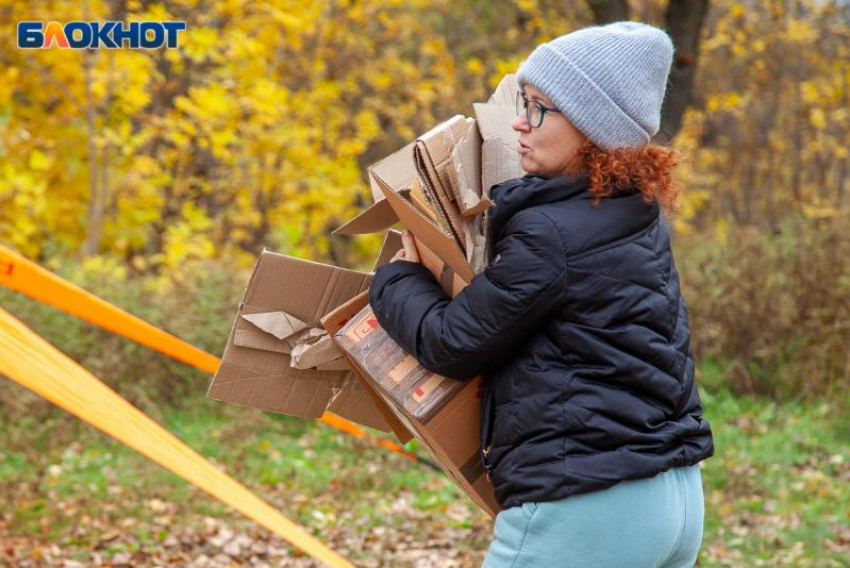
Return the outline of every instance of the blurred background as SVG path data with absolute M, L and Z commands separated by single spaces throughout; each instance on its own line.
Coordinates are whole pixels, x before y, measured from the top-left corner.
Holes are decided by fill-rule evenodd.
M 715 432 L 716 456 L 704 462 L 707 516 L 700 566 L 849 566 L 850 553 L 850 238 L 850 3 L 840 0 L 520 0 L 486 3 L 460 0 L 282 2 L 169 0 L 43 1 L 0 0 L 0 241 L 73 282 L 215 355 L 220 355 L 254 261 L 262 248 L 351 268 L 369 269 L 382 237 L 333 238 L 329 233 L 372 201 L 364 169 L 454 114 L 473 115 L 471 103 L 480 101 L 540 43 L 586 25 L 631 18 L 667 28 L 677 48 L 658 141 L 681 149 L 682 207 L 672 221 L 675 252 L 689 313 L 703 407 Z M 127 398 L 360 566 L 478 566 L 491 536 L 491 523 L 445 477 L 312 423 L 205 400 L 208 376 L 4 289 L 0 304 Z M 1 381 L 0 395 L 0 557 L 14 565 L 313 565 L 279 540 L 9 380 Z M 186 20 L 177 50 L 23 50 L 16 48 L 16 22 L 21 21 Z

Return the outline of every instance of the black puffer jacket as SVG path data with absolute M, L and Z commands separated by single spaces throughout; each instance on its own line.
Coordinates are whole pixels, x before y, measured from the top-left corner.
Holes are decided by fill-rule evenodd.
M 704 419 L 695 383 L 686 307 L 680 290 L 667 227 L 657 203 L 647 204 L 638 191 L 624 192 L 602 200 L 594 209 L 586 178 L 561 176 L 550 180 L 530 175 L 495 186 L 490 193 L 496 207 L 491 214 L 490 237 L 495 244 L 492 264 L 454 299 L 448 298 L 427 269 L 416 263 L 397 261 L 378 269 L 370 287 L 370 303 L 383 329 L 427 368 L 449 377 L 463 379 L 483 374 L 482 436 L 483 456 L 500 504 L 506 509 L 530 501 L 551 501 L 612 486 L 622 480 L 651 477 L 670 468 L 694 464 L 714 454 L 710 424 Z

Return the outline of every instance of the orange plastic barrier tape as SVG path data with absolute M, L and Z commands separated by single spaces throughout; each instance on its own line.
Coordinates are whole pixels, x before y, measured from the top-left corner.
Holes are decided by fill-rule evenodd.
M 212 374 L 218 370 L 219 359 L 97 297 L 83 289 L 68 282 L 0 244 L 0 284 L 113 332 Z
M 4 246 L 0 245 L 0 285 L 4 286 L 59 309 L 188 364 L 212 374 L 216 372 L 220 362 L 218 358 L 174 336 L 72 284 Z M 435 468 L 435 464 L 408 451 L 391 441 L 372 437 L 363 428 L 348 420 L 327 411 L 319 420 L 334 428 Z
M 332 567 L 354 567 L 350 563 L 259 498 L 248 489 L 224 473 L 138 409 L 4 310 L 0 309 L 0 372 L 137 451 L 277 534 L 306 553 Z

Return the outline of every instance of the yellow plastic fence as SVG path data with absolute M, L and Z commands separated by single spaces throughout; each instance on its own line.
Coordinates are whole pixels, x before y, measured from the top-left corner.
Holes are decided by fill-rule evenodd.
M 211 374 L 215 374 L 220 362 L 218 358 L 184 341 L 113 305 L 56 275 L 0 244 L 0 285 L 24 294 L 34 299 L 53 306 L 121 336 L 125 337 Z M 326 411 L 319 421 L 321 421 L 343 432 L 402 455 L 407 458 L 438 469 L 433 463 L 389 440 L 374 437 L 358 425 L 344 418 Z
M 272 531 L 313 557 L 333 567 L 353 567 L 351 564 L 266 503 L 244 486 L 234 480 L 128 402 L 115 392 L 5 311 L 0 308 L 0 372 L 137 451 Z

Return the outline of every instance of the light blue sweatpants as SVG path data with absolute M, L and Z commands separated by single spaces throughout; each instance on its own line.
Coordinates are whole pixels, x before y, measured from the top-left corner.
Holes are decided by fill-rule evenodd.
M 494 536 L 481 568 L 675 568 L 692 567 L 696 561 L 703 534 L 704 499 L 699 465 L 670 469 L 651 478 L 621 482 L 608 489 L 572 496 L 559 501 L 528 503 L 501 511 L 495 519 Z

